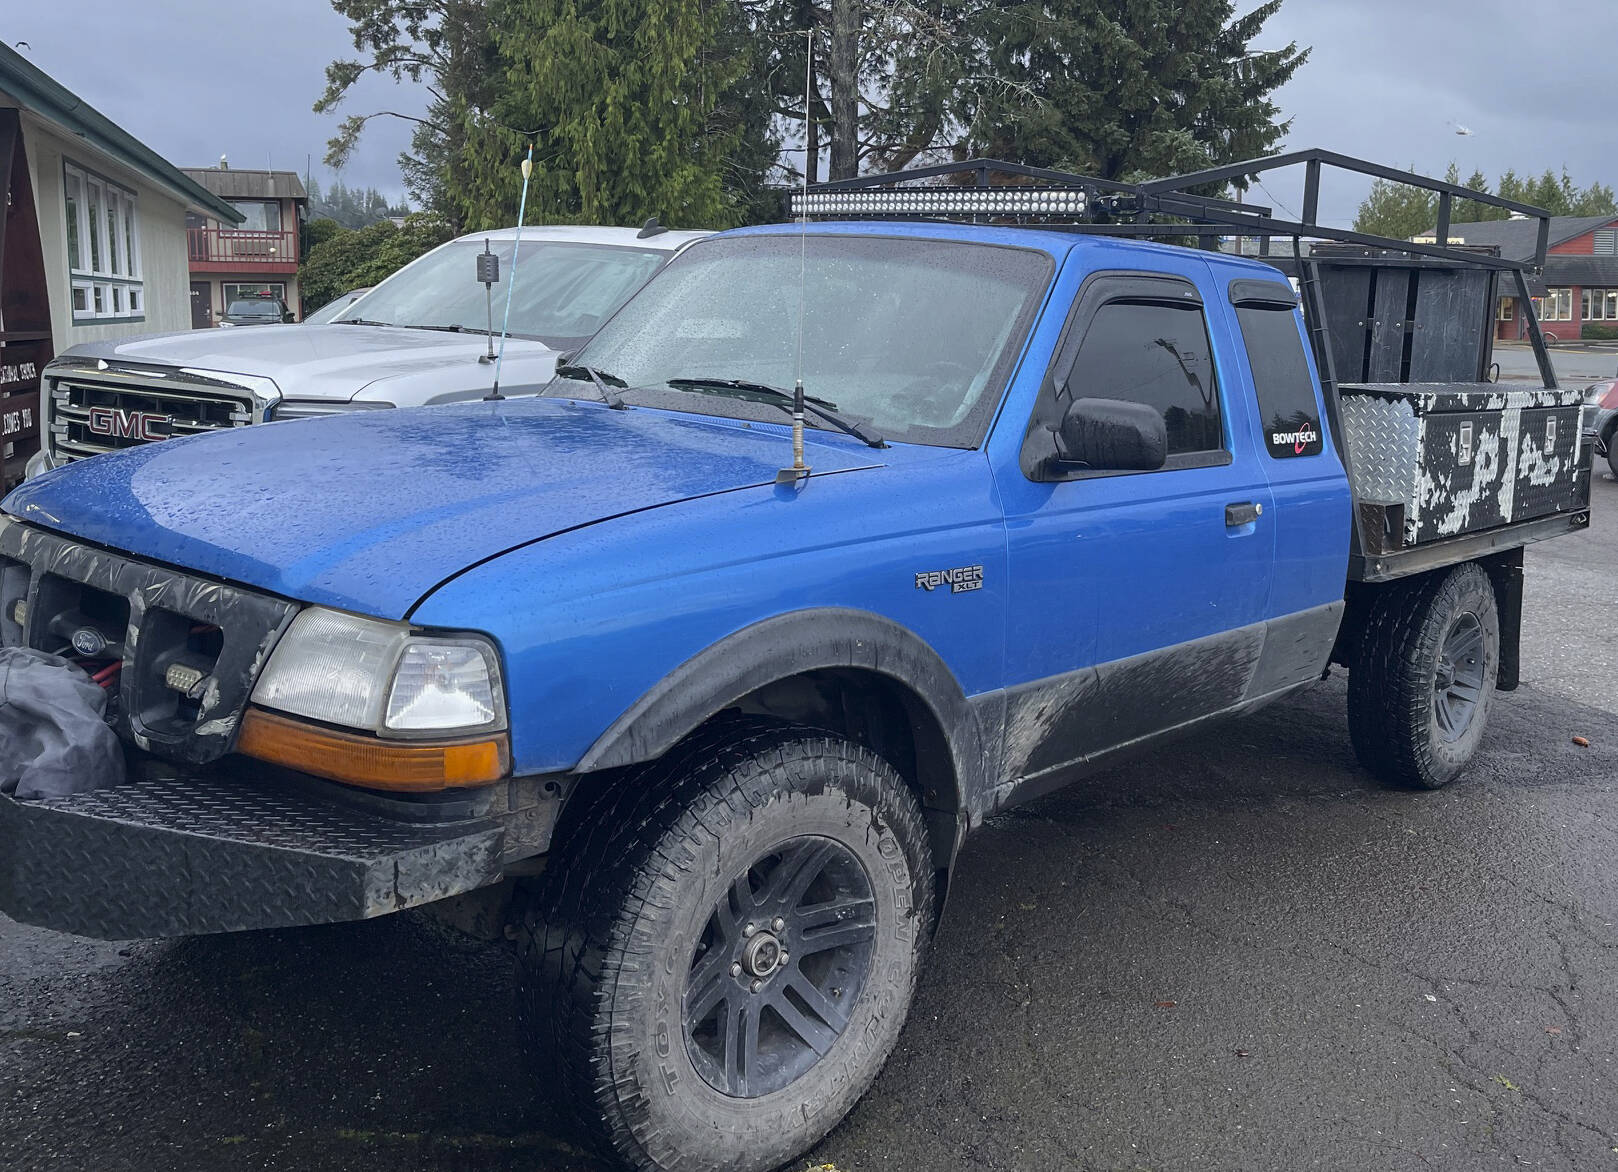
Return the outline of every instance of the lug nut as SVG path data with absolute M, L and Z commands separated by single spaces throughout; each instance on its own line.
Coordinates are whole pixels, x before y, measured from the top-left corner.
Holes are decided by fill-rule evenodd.
M 762 980 L 755 980 L 751 986 L 751 991 L 754 993 L 758 993 L 762 988 L 763 983 Z
M 778 932 L 783 930 L 785 926 L 785 922 L 784 918 L 778 917 L 773 920 L 772 927 L 774 931 Z
M 784 967 L 789 958 L 788 952 L 784 949 L 779 954 L 778 963 L 778 967 Z
M 744 926 L 743 933 L 744 938 L 751 938 L 758 931 L 756 924 L 750 922 Z
M 730 969 L 730 974 L 734 977 L 740 976 L 742 971 L 742 967 L 740 963 L 733 963 Z

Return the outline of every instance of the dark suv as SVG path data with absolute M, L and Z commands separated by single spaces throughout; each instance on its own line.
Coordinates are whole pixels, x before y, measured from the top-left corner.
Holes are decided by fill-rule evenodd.
M 218 325 L 225 326 L 279 324 L 293 322 L 295 316 L 282 299 L 268 296 L 248 296 L 234 299 L 229 302 L 224 313 L 219 320 Z

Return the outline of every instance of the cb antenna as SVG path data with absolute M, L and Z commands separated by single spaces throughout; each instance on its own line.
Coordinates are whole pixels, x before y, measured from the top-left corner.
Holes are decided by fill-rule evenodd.
M 794 484 L 807 479 L 811 471 L 804 458 L 805 396 L 803 377 L 803 354 L 805 314 L 808 168 L 810 161 L 806 148 L 802 187 L 803 197 L 800 208 L 800 277 L 794 386 L 792 408 L 792 433 L 793 463 L 791 467 L 779 470 L 776 480 L 778 484 Z M 806 30 L 807 40 L 805 79 L 805 132 L 807 145 L 812 110 L 811 95 L 813 84 L 813 27 Z
M 511 277 L 507 284 L 507 295 L 499 341 L 499 349 L 495 359 L 495 371 L 491 391 L 485 398 L 485 402 L 505 399 L 499 390 L 500 376 L 503 363 L 503 356 L 509 325 L 509 315 L 516 277 L 518 256 L 525 217 L 526 199 L 532 167 L 533 143 L 529 142 L 527 153 L 520 166 L 523 181 L 520 200 L 518 223 L 511 265 Z

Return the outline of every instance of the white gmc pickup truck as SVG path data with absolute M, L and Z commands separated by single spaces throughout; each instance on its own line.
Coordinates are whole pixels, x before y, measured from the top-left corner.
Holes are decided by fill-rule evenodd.
M 490 322 L 500 330 L 509 289 L 511 304 L 500 390 L 507 395 L 531 394 L 550 381 L 559 355 L 577 348 L 682 247 L 707 233 L 667 231 L 651 224 L 643 229 L 580 226 L 524 228 L 519 248 L 516 228 L 461 236 L 420 257 L 353 302 L 331 324 L 300 327 L 258 326 L 170 333 L 74 346 L 45 367 L 41 450 L 28 465 L 29 478 L 63 463 L 156 440 L 290 418 L 480 398 L 492 387 Z M 499 257 L 500 281 L 490 291 L 478 281 L 476 255 L 488 249 Z

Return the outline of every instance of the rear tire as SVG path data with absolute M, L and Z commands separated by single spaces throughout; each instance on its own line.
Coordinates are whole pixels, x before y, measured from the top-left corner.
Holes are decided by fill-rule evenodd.
M 1618 449 L 1614 445 L 1618 440 L 1618 434 L 1610 435 L 1606 441 L 1607 451 L 1606 459 L 1609 468 L 1615 480 L 1618 480 Z
M 1386 782 L 1432 789 L 1441 788 L 1457 777 L 1474 755 L 1484 733 L 1493 700 L 1499 664 L 1499 624 L 1493 588 L 1488 574 L 1474 563 L 1385 589 L 1373 602 L 1349 672 L 1348 703 L 1351 740 L 1359 761 Z
M 933 913 L 932 865 L 922 815 L 912 793 L 885 760 L 835 735 L 794 727 L 735 722 L 704 734 L 639 775 L 594 796 L 561 831 L 546 872 L 528 893 L 518 933 L 520 1024 L 545 1074 L 556 1079 L 574 1118 L 599 1149 L 631 1167 L 662 1172 L 765 1172 L 800 1154 L 836 1125 L 872 1083 L 897 1041 L 924 957 Z

